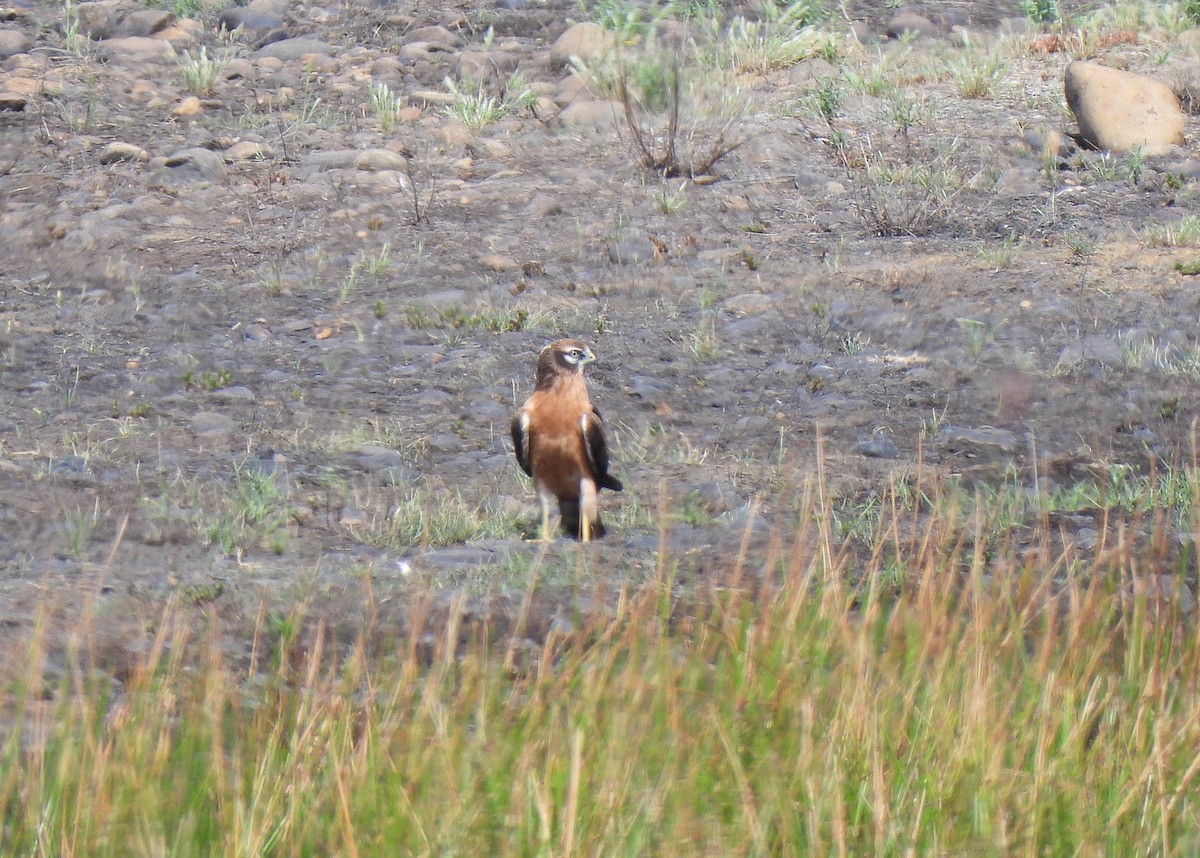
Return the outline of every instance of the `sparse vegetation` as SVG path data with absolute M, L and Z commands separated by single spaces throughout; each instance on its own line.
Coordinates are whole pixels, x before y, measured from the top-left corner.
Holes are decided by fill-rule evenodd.
M 664 178 L 686 177 L 691 178 L 706 174 L 720 161 L 745 143 L 738 128 L 747 107 L 736 80 L 718 81 L 714 75 L 700 72 L 696 67 L 675 62 L 660 67 L 661 76 L 651 81 L 635 81 L 623 75 L 618 82 L 618 95 L 624 109 L 624 117 L 633 147 L 643 165 Z
M 980 254 L 986 264 L 996 272 L 1009 268 L 1015 259 L 1018 252 L 1023 244 L 1023 239 L 1019 238 L 1015 231 L 1010 231 L 1008 235 L 998 247 L 992 248 L 982 248 Z
M 997 53 L 967 51 L 961 60 L 950 64 L 951 75 L 961 94 L 966 98 L 988 98 L 992 96 L 995 85 L 1003 76 L 1007 69 L 1007 65 Z
M 536 95 L 526 88 L 519 77 L 509 78 L 500 94 L 489 92 L 481 85 L 470 91 L 461 90 L 450 78 L 445 78 L 444 85 L 456 97 L 453 103 L 445 107 L 446 114 L 462 123 L 471 133 L 476 133 L 522 107 L 529 108 L 536 100 Z
M 389 133 L 394 130 L 399 121 L 400 113 L 404 106 L 404 98 L 394 93 L 386 83 L 378 82 L 369 85 L 369 101 L 371 110 L 382 132 Z
M 1200 217 L 1193 215 L 1184 215 L 1177 222 L 1170 224 L 1150 223 L 1142 230 L 1142 239 L 1144 244 L 1149 247 L 1179 247 L 1192 248 L 1200 246 Z
M 195 55 L 186 50 L 183 53 L 181 70 L 185 83 L 190 91 L 197 96 L 207 96 L 213 93 L 216 83 L 229 61 L 226 57 L 209 57 L 206 46 L 201 45 Z
M 1016 541 L 1025 512 L 999 497 L 899 483 L 885 497 L 856 508 L 802 505 L 777 567 L 759 570 L 735 563 L 710 582 L 679 591 L 674 557 L 662 555 L 658 574 L 613 602 L 580 599 L 573 621 L 530 650 L 520 631 L 490 637 L 460 597 L 444 607 L 415 591 L 406 625 L 384 659 L 374 657 L 374 613 L 358 640 L 344 643 L 297 611 L 259 613 L 249 665 L 230 663 L 213 628 L 198 632 L 184 610 L 168 607 L 118 697 L 87 668 L 92 620 L 80 630 L 80 682 L 63 681 L 40 707 L 44 618 L 29 642 L 25 681 L 5 684 L 2 701 L 21 727 L 55 741 L 6 744 L 0 798 L 13 851 L 34 852 L 42 831 L 52 830 L 78 854 L 117 855 L 138 837 L 227 854 L 241 847 L 332 854 L 370 854 L 378 841 L 395 850 L 465 852 L 484 837 L 493 855 L 520 854 L 550 843 L 560 855 L 675 851 L 703 831 L 703 853 L 957 851 L 1021 844 L 1045 853 L 1176 851 L 1200 825 L 1192 804 L 1200 739 L 1188 677 L 1200 670 L 1200 643 L 1186 629 L 1176 588 L 1119 563 L 1125 543 L 1087 553 L 1032 532 L 1028 539 L 1051 555 L 1043 568 L 1022 564 Z M 1075 510 L 1195 507 L 1195 491 L 1184 486 L 1159 495 L 1138 487 L 1129 503 L 1114 486 L 1042 502 Z M 426 509 L 402 504 L 403 541 L 428 539 L 437 531 Z M 548 559 L 513 566 L 506 574 L 529 585 L 560 574 Z M 708 520 L 695 496 L 679 510 L 681 524 Z M 220 598 L 212 583 L 187 589 L 187 600 Z M 853 548 L 866 537 L 884 548 L 866 555 Z M 912 502 L 928 512 L 915 530 Z

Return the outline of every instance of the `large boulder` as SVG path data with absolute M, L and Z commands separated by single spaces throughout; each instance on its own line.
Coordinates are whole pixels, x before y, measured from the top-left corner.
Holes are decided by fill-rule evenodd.
M 616 37 L 599 25 L 591 22 L 581 22 L 570 27 L 551 45 L 550 54 L 551 67 L 558 68 L 567 65 L 572 57 L 577 57 L 586 63 L 602 57 L 616 45 Z
M 1067 101 L 1079 124 L 1083 142 L 1096 148 L 1116 152 L 1129 152 L 1138 147 L 1147 155 L 1160 154 L 1184 143 L 1185 116 L 1175 95 L 1167 85 L 1153 79 L 1089 62 L 1076 61 L 1068 65 L 1065 76 L 1065 92 Z

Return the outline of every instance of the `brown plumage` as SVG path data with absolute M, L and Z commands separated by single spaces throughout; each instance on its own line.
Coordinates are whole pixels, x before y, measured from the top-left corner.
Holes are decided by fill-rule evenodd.
M 596 358 L 586 345 L 577 340 L 563 339 L 546 346 L 539 355 L 534 391 L 521 408 L 512 424 L 511 431 L 517 461 L 524 472 L 531 477 L 542 505 L 542 540 L 550 540 L 551 501 L 557 500 L 564 534 L 586 541 L 606 534 L 599 513 L 597 498 L 599 489 L 623 490 L 621 482 L 608 473 L 608 453 L 602 418 L 590 401 L 582 370 Z

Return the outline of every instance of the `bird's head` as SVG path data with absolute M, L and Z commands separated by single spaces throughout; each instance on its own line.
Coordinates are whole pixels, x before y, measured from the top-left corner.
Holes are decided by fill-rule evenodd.
M 545 347 L 539 356 L 537 374 L 538 385 L 551 383 L 555 376 L 570 373 L 582 373 L 586 365 L 596 359 L 594 354 L 588 346 L 581 341 L 570 339 L 563 339 L 554 342 Z

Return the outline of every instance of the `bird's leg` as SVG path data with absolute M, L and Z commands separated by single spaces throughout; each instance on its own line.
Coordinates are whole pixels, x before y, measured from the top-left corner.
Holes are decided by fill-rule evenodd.
M 588 476 L 580 480 L 580 501 L 579 505 L 580 517 L 580 541 L 586 543 L 592 539 L 593 523 L 598 520 L 597 489 L 594 481 Z
M 549 498 L 540 495 L 540 499 L 542 508 L 542 521 L 540 537 L 537 541 L 545 543 L 549 543 L 553 541 L 553 537 L 551 527 L 551 503 Z

